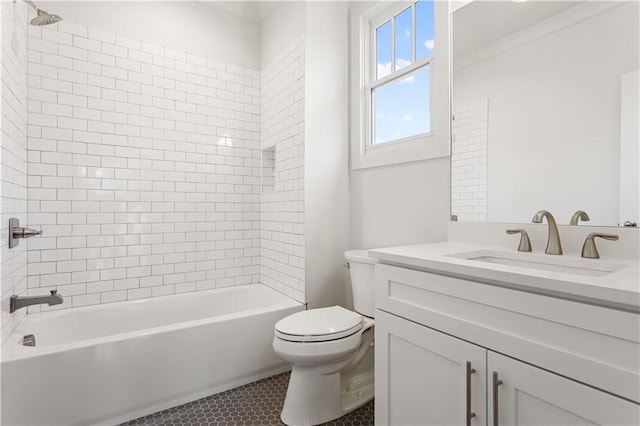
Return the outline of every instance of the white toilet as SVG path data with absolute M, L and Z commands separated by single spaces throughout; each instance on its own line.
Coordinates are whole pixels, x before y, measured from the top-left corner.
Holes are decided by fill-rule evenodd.
M 281 418 L 286 425 L 315 425 L 338 418 L 372 400 L 374 393 L 374 281 L 374 266 L 376 260 L 367 256 L 367 250 L 353 250 L 345 253 L 350 271 L 355 312 L 336 306 L 307 310 L 290 315 L 276 323 L 273 347 L 277 354 L 293 366 Z

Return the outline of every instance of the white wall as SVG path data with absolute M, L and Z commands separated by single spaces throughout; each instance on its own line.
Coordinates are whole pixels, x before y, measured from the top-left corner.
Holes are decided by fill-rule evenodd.
M 638 68 L 638 2 L 629 3 L 529 42 L 515 49 L 492 56 L 464 68 L 454 70 L 454 105 L 458 106 L 488 98 L 489 111 L 488 118 L 489 128 L 488 220 L 492 222 L 527 222 L 537 210 L 543 208 L 551 211 L 560 223 L 567 223 L 575 210 L 587 210 L 593 225 L 612 225 L 617 223 L 619 202 L 620 82 L 622 74 Z
M 28 56 L 29 114 L 28 152 L 29 164 L 29 222 L 43 230 L 43 236 L 29 240 L 28 293 L 38 295 L 56 287 L 66 300 L 50 309 L 97 304 L 259 282 L 260 76 L 258 71 L 65 21 L 54 26 L 29 28 Z M 32 306 L 29 311 L 38 311 L 41 306 Z
M 305 32 L 307 19 L 306 11 L 307 9 L 307 3 L 302 1 L 291 1 L 287 2 L 278 2 L 272 10 L 267 18 L 261 24 L 260 44 L 261 58 L 261 63 L 263 68 L 269 64 L 288 47 L 293 39 Z
M 24 309 L 9 315 L 9 299 L 12 294 L 25 295 L 27 285 L 27 243 L 24 239 L 19 246 L 9 250 L 8 245 L 8 223 L 10 217 L 18 217 L 22 226 L 28 226 L 27 215 L 27 81 L 26 77 L 27 59 L 27 5 L 21 2 L 16 3 L 5 1 L 0 3 L 1 11 L 1 93 L 2 103 L 0 108 L 1 114 L 0 163 L 1 167 L 0 186 L 0 301 L 1 317 L 0 343 L 4 342 L 13 329 L 26 313 Z
M 187 1 L 81 1 L 64 2 L 51 1 L 41 6 L 47 11 L 58 14 L 67 22 L 102 30 L 195 54 L 227 63 L 258 70 L 260 66 L 260 25 L 207 5 L 203 2 Z
M 450 215 L 449 158 L 437 159 L 350 171 L 350 248 L 369 248 L 441 241 L 446 239 L 446 228 Z M 359 138 L 359 65 L 359 42 L 358 17 L 376 3 L 358 2 L 350 5 L 350 26 L 349 30 L 351 98 L 350 115 L 350 139 Z M 442 79 L 444 86 L 440 89 L 447 90 L 449 79 Z M 448 105 L 441 105 L 436 107 L 448 111 Z
M 344 304 L 345 289 L 344 285 L 345 269 L 341 266 L 345 263 L 344 253 L 349 246 L 348 125 L 348 4 L 344 2 L 309 2 L 307 8 L 305 87 L 305 181 L 306 283 L 307 299 L 311 308 L 339 304 Z
M 449 219 L 449 158 L 355 171 L 351 171 L 351 247 L 356 248 L 371 248 L 445 241 L 447 236 L 447 223 Z

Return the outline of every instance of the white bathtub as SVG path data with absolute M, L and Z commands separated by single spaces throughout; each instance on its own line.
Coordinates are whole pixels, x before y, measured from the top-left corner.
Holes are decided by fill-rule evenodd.
M 2 347 L 1 378 L 1 417 L 3 426 L 32 425 L 115 424 L 231 388 L 284 371 L 289 367 L 272 351 L 273 327 L 279 319 L 303 309 L 303 305 L 262 285 L 250 285 L 239 287 L 29 315 L 19 325 Z M 25 334 L 35 334 L 36 347 L 25 347 L 19 343 Z

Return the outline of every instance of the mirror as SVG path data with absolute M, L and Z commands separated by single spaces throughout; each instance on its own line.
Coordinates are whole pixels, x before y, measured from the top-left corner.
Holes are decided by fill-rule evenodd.
M 476 0 L 452 12 L 452 136 L 451 151 L 452 213 L 460 221 L 519 223 L 530 222 L 536 211 L 543 209 L 551 211 L 559 224 L 568 224 L 575 210 L 585 210 L 591 218 L 589 225 L 618 226 L 627 221 L 640 223 L 638 192 L 639 139 L 638 130 L 639 6 L 637 1 L 616 2 L 604 1 L 482 1 Z

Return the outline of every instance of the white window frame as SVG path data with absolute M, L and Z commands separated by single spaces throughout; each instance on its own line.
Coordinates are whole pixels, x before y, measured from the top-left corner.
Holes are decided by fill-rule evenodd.
M 433 56 L 415 62 L 376 81 L 375 76 L 376 65 L 375 50 L 375 29 L 397 15 L 412 5 L 415 1 L 391 2 L 385 1 L 381 2 L 359 17 L 359 74 L 358 78 L 359 94 L 358 116 L 359 124 L 358 135 L 352 138 L 351 147 L 352 169 L 358 169 L 430 159 L 450 156 L 449 139 L 449 66 L 448 51 L 449 27 L 448 2 L 435 0 L 434 7 L 435 32 L 434 30 L 435 47 Z M 371 144 L 374 123 L 372 117 L 372 90 L 399 79 L 427 65 L 430 71 L 430 132 L 378 144 Z M 415 32 L 415 19 L 412 25 Z

